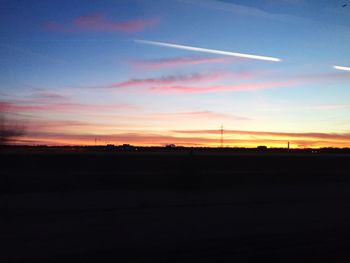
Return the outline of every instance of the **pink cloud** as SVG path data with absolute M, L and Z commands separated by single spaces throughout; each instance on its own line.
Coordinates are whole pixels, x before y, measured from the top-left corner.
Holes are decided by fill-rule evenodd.
M 39 130 L 54 129 L 63 127 L 68 128 L 66 127 L 72 128 L 89 127 L 93 125 L 91 124 L 86 122 L 67 120 L 32 120 L 26 123 L 32 129 Z
M 99 13 L 93 13 L 86 15 L 77 17 L 65 25 L 63 25 L 53 21 L 48 22 L 44 25 L 45 29 L 52 31 L 57 31 L 80 32 L 135 32 L 140 31 L 148 27 L 152 27 L 159 23 L 159 19 L 138 19 L 121 22 L 113 20 L 106 18 L 103 14 Z
M 346 109 L 350 109 L 350 104 L 331 104 L 307 105 L 298 105 L 295 104 L 291 105 L 285 105 L 277 107 L 269 107 L 263 110 L 268 111 L 280 111 L 278 112 L 287 111 L 300 111 L 317 110 L 315 111 L 323 110 L 327 110 Z
M 9 112 L 65 112 L 78 111 L 101 110 L 105 110 L 107 111 L 119 109 L 129 109 L 134 107 L 127 104 L 113 104 L 107 105 L 103 104 L 85 104 L 72 102 L 50 103 L 38 103 L 34 101 L 32 102 L 26 101 L 22 101 L 10 102 L 0 101 L 0 111 Z
M 252 120 L 250 119 L 245 117 L 233 115 L 233 114 L 222 113 L 205 110 L 203 111 L 182 112 L 164 113 L 159 113 L 151 114 L 150 117 L 155 118 L 163 118 L 167 119 L 172 118 L 179 118 L 177 117 L 186 118 L 192 118 L 201 119 L 199 118 L 208 119 L 215 119 L 222 118 L 226 119 L 245 120 Z
M 53 21 L 49 21 L 49 22 L 44 23 L 44 28 L 49 31 L 59 31 L 64 29 L 62 25 L 58 23 Z
M 318 83 L 322 84 L 336 82 L 342 82 L 347 83 L 350 79 L 350 74 L 342 72 L 327 72 L 325 73 L 312 73 L 308 74 L 290 75 L 276 75 L 276 77 L 290 80 L 291 81 L 297 82 L 300 84 L 313 84 Z
M 121 82 L 112 84 L 111 87 L 114 88 L 123 88 L 144 86 L 151 85 L 173 85 L 179 83 L 194 83 L 204 81 L 211 81 L 219 79 L 227 75 L 228 74 L 222 73 L 210 73 L 206 74 L 202 74 L 182 75 L 173 75 L 154 78 L 135 79 L 131 79 L 126 81 Z
M 43 91 L 36 94 L 34 94 L 33 98 L 37 100 L 44 101 L 69 101 L 69 98 L 66 96 L 58 93 L 46 91 Z
M 266 83 L 249 83 L 233 85 L 217 85 L 201 87 L 202 86 L 184 86 L 180 85 L 168 86 L 162 86 L 148 88 L 150 92 L 168 94 L 182 93 L 189 94 L 219 92 L 247 91 L 265 89 L 277 88 L 290 86 L 293 83 L 289 82 L 268 82 Z
M 50 130 L 57 131 L 57 128 L 74 128 L 72 129 L 84 127 L 85 128 L 91 127 L 94 125 L 89 123 L 85 122 L 69 120 L 47 120 L 32 118 L 34 119 L 9 119 L 7 120 L 8 124 L 13 126 L 14 127 L 20 123 L 28 132 L 33 131 L 46 131 Z
M 44 111 L 48 109 L 48 107 L 47 106 L 31 104 L 24 104 L 9 102 L 0 102 L 0 111 Z
M 180 66 L 195 65 L 199 64 L 216 63 L 228 62 L 233 60 L 234 59 L 229 59 L 225 57 L 196 57 L 190 56 L 192 57 L 183 57 L 165 58 L 161 59 L 139 60 L 134 60 L 130 62 L 132 66 L 139 68 L 152 70 L 159 69 L 175 67 Z

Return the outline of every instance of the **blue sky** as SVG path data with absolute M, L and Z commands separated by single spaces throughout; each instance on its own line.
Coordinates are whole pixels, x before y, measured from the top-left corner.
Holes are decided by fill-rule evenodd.
M 229 146 L 254 146 L 258 144 L 282 147 L 287 139 L 296 147 L 350 146 L 350 93 L 349 88 L 350 72 L 333 69 L 334 64 L 350 68 L 350 7 L 342 7 L 344 1 L 273 0 L 247 1 L 190 0 L 142 1 L 74 1 L 2 1 L 0 5 L 0 100 L 2 112 L 11 123 L 22 123 L 26 128 L 26 136 L 20 143 L 71 144 L 90 144 L 93 136 L 116 144 L 126 142 L 149 145 L 162 145 L 166 143 L 217 146 L 216 131 L 222 123 L 227 130 L 226 141 Z M 275 62 L 231 57 L 140 43 L 134 40 L 149 40 L 226 51 L 277 57 L 282 62 Z M 192 131 L 191 137 L 177 130 Z M 279 133 L 273 136 L 269 132 Z

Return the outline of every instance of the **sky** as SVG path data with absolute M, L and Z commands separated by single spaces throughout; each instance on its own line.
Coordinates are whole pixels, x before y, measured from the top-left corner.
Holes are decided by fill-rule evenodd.
M 87 1 L 73 0 L 50 1 L 38 0 L 0 0 L 0 113 L 5 126 L 23 130 L 23 135 L 13 143 L 33 145 L 88 145 L 119 144 L 147 145 L 220 146 L 220 128 L 224 131 L 224 146 L 239 147 L 255 147 L 262 144 L 271 147 L 286 147 L 288 140 L 292 148 L 350 147 L 350 15 L 350 5 L 343 7 L 345 0 L 160 0 L 113 0 Z

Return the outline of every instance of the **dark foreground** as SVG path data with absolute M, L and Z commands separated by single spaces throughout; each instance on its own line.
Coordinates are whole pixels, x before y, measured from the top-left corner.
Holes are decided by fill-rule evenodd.
M 51 153 L 1 154 L 0 237 L 0 262 L 309 262 L 350 262 L 350 155 L 276 154 L 234 154 L 169 152 L 164 153 Z

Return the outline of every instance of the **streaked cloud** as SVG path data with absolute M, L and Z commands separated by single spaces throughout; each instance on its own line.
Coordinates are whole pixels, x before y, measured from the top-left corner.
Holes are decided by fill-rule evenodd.
M 267 19 L 290 24 L 298 23 L 313 22 L 314 20 L 307 14 L 300 12 L 300 5 L 306 4 L 306 2 L 302 0 L 278 0 L 258 1 L 265 3 L 262 5 L 256 5 L 251 1 L 247 1 L 239 3 L 233 0 L 203 0 L 199 1 L 193 0 L 176 0 L 184 3 L 219 11 L 228 12 L 232 13 L 236 15 L 246 16 Z M 269 6 L 274 6 L 277 4 L 285 4 L 285 8 L 277 11 L 277 10 L 270 11 Z M 313 3 L 311 3 L 318 11 L 322 11 L 318 6 Z M 317 22 L 323 22 L 318 19 Z
M 132 79 L 112 84 L 111 87 L 114 88 L 120 88 L 137 87 L 151 85 L 172 85 L 180 83 L 195 83 L 205 81 L 211 81 L 221 79 L 228 74 L 219 72 L 215 73 L 199 74 L 200 73 L 185 75 L 172 75 L 150 78 L 136 79 Z
M 176 67 L 183 66 L 194 65 L 214 63 L 220 63 L 227 62 L 231 61 L 229 60 L 225 57 L 202 57 L 189 56 L 185 57 L 181 57 L 165 58 L 160 59 L 138 60 L 134 60 L 130 61 L 130 64 L 135 67 L 143 69 L 154 70 L 159 69 Z
M 246 117 L 234 115 L 233 114 L 223 113 L 206 110 L 205 110 L 200 111 L 179 112 L 161 113 L 154 113 L 147 116 L 152 118 L 169 119 L 188 118 L 205 119 L 232 119 L 234 120 L 247 121 L 252 119 Z
M 199 52 L 227 56 L 244 58 L 249 59 L 261 60 L 277 62 L 281 61 L 281 59 L 279 58 L 267 56 L 258 55 L 241 53 L 235 52 L 225 51 L 221 50 L 204 48 L 200 47 L 189 46 L 176 44 L 162 42 L 143 40 L 135 40 L 135 42 L 145 44 L 159 46 L 171 48 L 187 50 L 197 52 Z
M 100 13 L 91 13 L 91 14 L 80 16 L 75 18 L 67 23 L 60 23 L 53 21 L 46 22 L 44 26 L 45 30 L 54 31 L 81 32 L 135 32 L 140 31 L 146 28 L 154 26 L 159 23 L 159 19 L 137 19 L 125 21 L 119 21 L 108 19 L 104 14 Z
M 73 102 L 63 102 L 43 103 L 39 103 L 36 101 L 27 101 L 23 100 L 21 101 L 0 101 L 0 111 L 5 112 L 75 112 L 79 111 L 82 112 L 94 110 L 103 110 L 107 111 L 125 109 L 131 109 L 133 106 L 126 104 L 93 104 Z
M 70 99 L 66 96 L 62 94 L 57 93 L 49 91 L 40 91 L 32 96 L 33 99 L 40 101 L 66 101 Z
M 115 89 L 139 87 L 143 89 L 138 90 L 140 91 L 163 94 L 173 94 L 177 93 L 181 94 L 220 92 L 245 91 L 276 88 L 282 88 L 291 86 L 296 82 L 292 81 L 281 81 L 245 83 L 238 83 L 252 78 L 261 74 L 260 72 L 241 71 L 232 73 L 228 72 L 197 73 L 186 75 L 171 75 L 149 78 L 131 79 L 106 86 L 110 89 Z M 237 83 L 231 85 L 223 84 L 219 84 L 219 81 L 228 81 Z
M 213 0 L 203 0 L 199 1 L 193 0 L 177 0 L 184 3 L 191 4 L 217 10 L 219 10 L 227 12 L 232 12 L 236 14 L 252 16 L 259 17 L 282 20 L 285 17 L 279 14 L 274 14 L 270 13 L 258 8 L 252 7 L 245 5 L 237 4 L 231 1 Z
M 57 132 L 58 129 L 71 130 L 75 131 L 74 130 L 83 128 L 85 129 L 94 128 L 95 126 L 91 123 L 73 120 L 46 120 L 34 118 L 29 120 L 27 119 L 22 119 L 14 121 L 15 123 L 18 122 L 22 123 L 25 128 L 26 126 L 26 130 L 31 131 L 46 131 Z
M 150 92 L 168 94 L 180 93 L 185 94 L 207 93 L 216 92 L 225 92 L 244 91 L 248 91 L 265 89 L 278 88 L 287 87 L 292 85 L 292 83 L 286 82 L 267 82 L 265 83 L 248 83 L 233 85 L 223 85 L 201 86 L 190 86 L 178 85 L 168 86 L 150 87 L 149 90 Z
M 305 82 L 321 82 L 323 83 L 325 81 L 349 81 L 350 77 L 350 75 L 348 73 L 344 72 L 320 72 L 322 73 L 306 74 L 302 74 L 298 76 L 285 76 L 285 78 L 294 79 Z
M 265 111 L 276 111 L 280 112 L 287 111 L 291 111 L 295 112 L 302 111 L 310 111 L 316 110 L 314 111 L 325 110 L 331 110 L 346 109 L 350 109 L 350 104 L 331 104 L 307 105 L 290 105 L 286 104 L 278 107 L 274 106 L 263 109 L 260 110 Z

